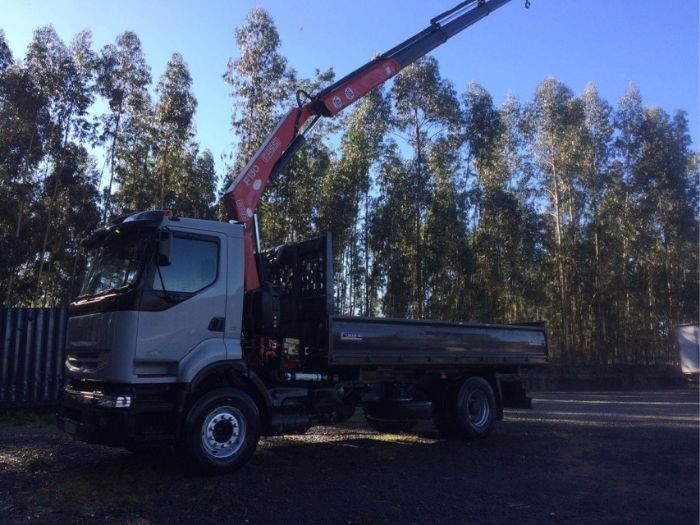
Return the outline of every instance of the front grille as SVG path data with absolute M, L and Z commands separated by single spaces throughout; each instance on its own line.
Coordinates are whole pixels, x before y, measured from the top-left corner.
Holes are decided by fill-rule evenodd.
M 84 351 L 66 351 L 66 365 L 69 371 L 74 372 L 93 373 L 100 369 L 107 364 L 107 358 L 108 356 L 106 352 Z

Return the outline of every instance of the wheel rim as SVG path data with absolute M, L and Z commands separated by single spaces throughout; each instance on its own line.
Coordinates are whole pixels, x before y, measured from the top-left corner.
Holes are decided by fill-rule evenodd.
M 201 429 L 201 441 L 204 452 L 214 459 L 228 459 L 237 454 L 243 445 L 247 431 L 245 418 L 240 410 L 231 406 L 221 406 L 210 412 L 204 420 Z
M 486 426 L 490 417 L 491 410 L 486 393 L 481 390 L 472 390 L 467 397 L 466 406 L 467 414 L 472 427 L 481 428 Z

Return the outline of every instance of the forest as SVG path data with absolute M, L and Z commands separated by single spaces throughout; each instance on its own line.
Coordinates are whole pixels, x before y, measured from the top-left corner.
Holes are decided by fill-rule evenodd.
M 700 154 L 693 150 L 685 112 L 645 106 L 639 89 L 632 83 L 614 105 L 602 98 L 592 82 L 578 95 L 556 78 L 544 78 L 528 101 L 509 95 L 499 107 L 485 87 L 473 82 L 458 88 L 441 75 L 438 62 L 429 56 L 418 61 L 335 119 L 322 121 L 299 152 L 269 188 L 260 210 L 265 247 L 331 232 L 335 251 L 336 313 L 486 322 L 547 321 L 553 358 L 561 363 L 659 363 L 676 361 L 673 327 L 698 319 L 698 179 Z M 294 105 L 297 88 L 312 94 L 335 79 L 334 69 L 317 70 L 313 78 L 301 78 L 282 54 L 280 37 L 268 12 L 256 7 L 235 31 L 235 50 L 221 71 L 232 95 L 231 134 L 232 154 L 221 160 L 218 174 L 212 152 L 195 141 L 196 102 L 186 61 L 175 52 L 155 85 L 138 36 L 126 30 L 113 43 L 96 50 L 86 29 L 66 44 L 50 26 L 37 28 L 23 58 L 14 56 L 0 28 L 0 296 L 4 307 L 65 307 L 77 293 L 87 263 L 83 240 L 104 221 L 140 209 L 171 209 L 181 216 L 222 220 L 221 194 L 284 112 Z

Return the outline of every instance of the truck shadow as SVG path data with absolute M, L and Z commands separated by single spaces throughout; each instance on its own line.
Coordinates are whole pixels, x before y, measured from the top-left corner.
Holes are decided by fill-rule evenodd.
M 487 510 L 500 507 L 499 519 L 506 521 L 525 509 L 548 509 L 546 514 L 534 513 L 530 522 L 546 521 L 552 508 L 560 512 L 573 508 L 557 494 L 569 494 L 582 509 L 600 495 L 600 486 L 617 495 L 616 501 L 672 498 L 673 484 L 656 494 L 639 485 L 620 484 L 619 479 L 654 479 L 664 472 L 683 478 L 692 491 L 697 483 L 697 429 L 636 421 L 617 426 L 583 424 L 560 417 L 552 421 L 536 410 L 528 413 L 513 412 L 487 440 L 465 442 L 443 441 L 429 424 L 412 434 L 380 434 L 358 424 L 318 427 L 308 434 L 262 439 L 254 457 L 239 472 L 209 478 L 192 473 L 177 456 L 165 449 L 146 455 L 84 444 L 50 436 L 35 449 L 36 455 L 48 454 L 46 463 L 27 464 L 14 472 L 20 477 L 26 494 L 22 506 L 43 517 L 45 523 L 96 522 L 219 523 L 222 511 L 233 523 L 323 523 L 323 513 L 333 508 L 345 522 L 361 523 L 394 522 L 404 520 L 407 510 L 450 523 L 462 521 L 482 507 Z M 7 452 L 10 456 L 27 449 L 26 442 Z M 673 448 L 658 445 L 673 442 Z
M 315 494 L 315 498 L 325 498 L 340 491 L 349 494 L 367 491 L 372 484 L 379 483 L 387 488 L 395 486 L 395 469 L 426 473 L 448 457 L 455 444 L 436 441 L 434 435 L 376 435 L 366 432 L 346 437 L 314 434 L 262 440 L 254 457 L 241 471 L 226 475 L 207 477 L 192 472 L 178 456 L 166 449 L 153 454 L 138 454 L 102 447 L 71 443 L 61 457 L 54 457 L 45 465 L 39 465 L 34 475 L 43 476 L 41 487 L 31 492 L 26 501 L 30 507 L 37 506 L 45 510 L 48 516 L 70 517 L 67 521 L 95 520 L 99 521 L 138 514 L 156 522 L 172 522 L 172 518 L 164 518 L 173 507 L 181 507 L 189 513 L 191 508 L 200 508 L 203 500 L 213 507 L 251 504 L 257 501 L 264 515 L 268 506 L 287 506 L 294 491 L 301 490 Z M 307 499 L 296 503 L 303 508 Z M 335 429 L 325 428 L 326 432 L 333 433 Z

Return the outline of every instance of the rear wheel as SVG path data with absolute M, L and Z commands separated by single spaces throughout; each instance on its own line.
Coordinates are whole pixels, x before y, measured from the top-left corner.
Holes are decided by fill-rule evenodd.
M 246 393 L 233 388 L 223 388 L 207 393 L 194 404 L 188 413 L 184 446 L 191 462 L 197 470 L 211 474 L 229 472 L 240 468 L 253 455 L 260 437 L 261 427 L 259 412 L 256 405 Z
M 448 388 L 445 392 L 441 403 L 436 407 L 433 418 L 436 427 L 445 437 L 460 439 L 480 439 L 488 436 L 492 431 L 495 423 L 496 409 L 495 395 L 489 383 L 481 377 L 472 377 L 467 379 L 457 388 Z

